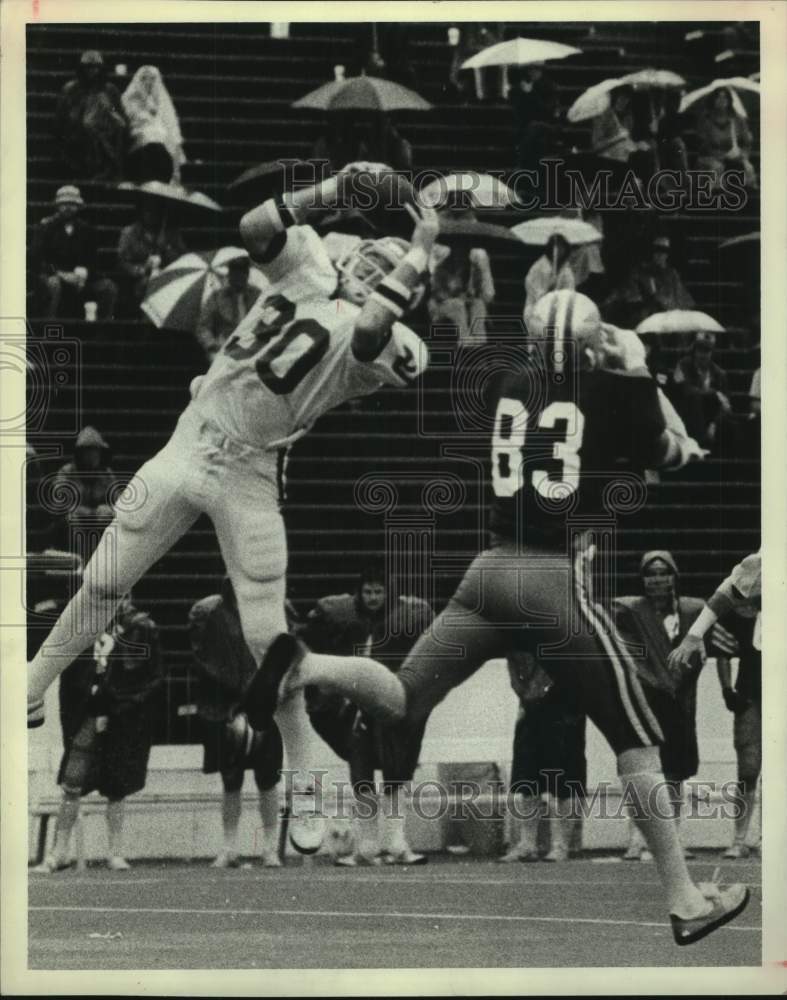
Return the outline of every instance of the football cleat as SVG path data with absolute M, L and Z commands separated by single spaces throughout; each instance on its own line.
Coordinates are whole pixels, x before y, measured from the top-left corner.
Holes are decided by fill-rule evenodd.
M 353 854 L 340 856 L 335 858 L 333 864 L 338 867 L 346 868 L 369 867 L 379 867 L 381 864 L 381 858 L 374 856 L 370 856 L 363 854 Z
M 240 858 L 234 852 L 222 851 L 211 864 L 211 868 L 221 869 L 232 868 L 238 869 L 241 865 Z
M 27 708 L 27 729 L 37 728 L 43 725 L 45 720 L 44 711 L 44 699 L 28 699 Z
M 715 883 L 700 883 L 698 887 L 709 902 L 709 910 L 704 914 L 694 918 L 682 918 L 670 913 L 670 919 L 675 943 L 682 946 L 697 942 L 733 919 L 744 910 L 750 899 L 750 891 L 744 884 L 733 884 L 723 889 Z
M 37 874 L 51 874 L 66 870 L 72 867 L 72 862 L 63 858 L 57 858 L 50 853 L 43 861 L 31 870 Z
M 544 862 L 557 863 L 568 861 L 568 849 L 564 846 L 555 846 L 544 857 Z
M 523 850 L 514 848 L 510 850 L 496 859 L 498 863 L 506 864 L 517 862 L 529 863 L 536 862 L 540 860 L 538 852 L 534 850 Z
M 416 866 L 423 865 L 428 863 L 428 859 L 425 855 L 414 852 L 409 848 L 396 852 L 387 852 L 383 858 L 383 862 L 387 865 L 410 866 Z
M 239 710 L 245 713 L 253 730 L 263 730 L 267 728 L 279 704 L 283 702 L 296 687 L 293 676 L 289 677 L 290 685 L 285 684 L 285 677 L 290 671 L 294 671 L 307 649 L 302 642 L 289 633 L 280 633 L 272 642 L 265 655 L 245 694 Z
M 736 860 L 748 858 L 750 855 L 750 849 L 746 844 L 740 843 L 736 843 L 731 846 L 723 853 L 722 858 L 730 860 Z
M 108 857 L 107 862 L 107 866 L 109 870 L 116 872 L 131 871 L 131 866 L 125 858 L 116 855 Z

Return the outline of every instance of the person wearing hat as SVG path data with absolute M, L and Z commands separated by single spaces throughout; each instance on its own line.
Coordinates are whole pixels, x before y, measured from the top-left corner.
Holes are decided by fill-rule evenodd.
M 204 303 L 196 332 L 197 339 L 204 350 L 210 364 L 217 352 L 249 311 L 261 294 L 261 289 L 249 284 L 250 268 L 250 259 L 247 253 L 240 251 L 238 256 L 227 263 L 227 282 L 225 286 L 215 291 Z
M 84 302 L 89 299 L 96 301 L 98 319 L 112 318 L 118 289 L 113 281 L 97 272 L 96 261 L 97 236 L 95 230 L 78 215 L 85 205 L 79 188 L 70 184 L 59 187 L 55 196 L 55 213 L 42 220 L 36 228 L 30 242 L 31 286 L 36 286 L 31 307 L 34 314 L 46 318 L 74 318 L 83 316 Z
M 701 599 L 680 595 L 678 567 L 671 553 L 665 550 L 651 550 L 642 556 L 639 567 L 643 595 L 616 598 L 614 605 L 616 623 L 622 634 L 634 645 L 641 648 L 641 656 L 631 649 L 638 674 L 644 683 L 670 694 L 674 699 L 674 712 L 668 722 L 660 752 L 664 776 L 671 789 L 672 804 L 678 821 L 683 797 L 682 783 L 697 773 L 699 762 L 696 725 L 696 694 L 698 678 L 704 662 L 701 649 L 695 653 L 687 670 L 680 678 L 667 668 L 668 656 L 686 634 L 704 606 Z M 630 821 L 630 836 L 628 848 L 624 856 L 628 860 L 652 860 L 650 852 L 646 849 L 634 823 Z
M 727 376 L 723 369 L 713 361 L 713 351 L 716 343 L 715 334 L 709 331 L 698 331 L 695 336 L 691 351 L 679 359 L 673 374 L 673 381 L 675 389 L 675 405 L 685 422 L 690 434 L 706 447 L 717 444 L 720 429 L 731 435 L 733 431 L 730 419 L 732 408 L 727 393 Z
M 139 202 L 137 219 L 121 230 L 117 250 L 117 261 L 120 290 L 120 313 L 125 317 L 137 316 L 139 303 L 144 299 L 150 278 L 186 252 L 186 244 L 180 231 L 175 224 L 168 219 L 157 199 L 142 193 Z
M 114 181 L 121 179 L 127 135 L 127 119 L 117 87 L 107 80 L 103 57 L 99 51 L 89 50 L 82 53 L 75 77 L 62 88 L 55 114 L 55 131 L 59 150 L 70 171 L 78 178 Z
M 612 293 L 605 303 L 605 317 L 608 313 L 610 320 L 624 327 L 633 328 L 653 313 L 676 309 L 693 309 L 694 301 L 676 269 L 670 265 L 671 241 L 667 235 L 658 235 L 651 241 L 649 256 L 635 264 L 621 286 Z

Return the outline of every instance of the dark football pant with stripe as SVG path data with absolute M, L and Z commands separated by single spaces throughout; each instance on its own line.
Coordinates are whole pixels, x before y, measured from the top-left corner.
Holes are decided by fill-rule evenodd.
M 452 599 L 411 651 L 398 674 L 407 692 L 407 719 L 414 723 L 424 720 L 448 692 L 468 678 L 488 660 L 507 656 L 515 648 L 532 652 L 545 671 L 571 688 L 572 697 L 600 730 L 616 753 L 662 743 L 662 722 L 675 707 L 669 695 L 642 684 L 636 673 L 635 655 L 644 655 L 643 649 L 626 645 L 603 606 L 593 600 L 590 578 L 591 558 L 585 548 L 572 558 L 540 549 L 519 549 L 504 542 L 481 553 L 470 566 Z

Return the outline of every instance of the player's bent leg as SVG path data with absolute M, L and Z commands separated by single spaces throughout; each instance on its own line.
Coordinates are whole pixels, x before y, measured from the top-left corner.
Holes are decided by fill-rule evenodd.
M 35 708 L 54 679 L 79 655 L 91 646 L 112 620 L 120 600 L 156 561 L 162 557 L 196 520 L 200 512 L 180 494 L 178 482 L 170 479 L 169 457 L 162 452 L 143 467 L 130 483 L 118 504 L 118 515 L 105 531 L 91 559 L 84 570 L 82 586 L 60 616 L 34 658 L 30 667 L 28 681 L 28 704 Z
M 465 681 L 487 661 L 504 655 L 511 640 L 477 611 L 469 610 L 454 598 L 436 618 L 430 627 L 417 641 L 396 676 L 403 688 L 406 696 L 406 718 L 409 724 L 419 724 L 426 720 L 434 708 L 452 689 Z

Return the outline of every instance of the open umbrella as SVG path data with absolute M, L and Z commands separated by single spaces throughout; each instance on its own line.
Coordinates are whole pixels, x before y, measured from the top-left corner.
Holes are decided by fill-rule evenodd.
M 741 117 L 747 117 L 747 113 L 740 97 L 741 93 L 755 94 L 760 95 L 760 84 L 745 77 L 732 77 L 727 79 L 718 79 L 705 86 L 687 94 L 682 98 L 679 110 L 681 114 L 697 102 L 718 90 L 724 88 L 730 92 L 735 113 Z
M 506 244 L 509 249 L 517 249 L 521 247 L 521 241 L 506 227 L 489 223 L 480 222 L 474 219 L 453 218 L 447 215 L 441 215 L 438 239 L 440 243 L 449 246 L 464 246 L 488 248 L 500 247 L 501 244 Z
M 538 246 L 546 246 L 550 239 L 555 236 L 559 236 L 566 240 L 570 245 L 583 245 L 602 240 L 602 234 L 591 224 L 575 218 L 568 218 L 561 216 L 539 218 L 520 223 L 512 227 L 510 232 L 523 242 L 529 245 Z
M 760 232 L 752 232 L 729 239 L 719 245 L 719 249 L 727 249 L 749 244 L 751 245 L 760 243 L 761 237 Z
M 399 110 L 429 110 L 432 106 L 414 91 L 388 80 L 371 76 L 361 76 L 340 80 L 334 80 L 309 93 L 292 104 L 293 108 L 307 108 L 324 111 L 361 110 L 384 112 Z
M 647 68 L 627 75 L 621 78 L 622 83 L 638 88 L 667 89 L 679 88 L 686 85 L 685 79 L 673 71 L 661 69 Z
M 640 334 L 659 334 L 682 333 L 711 332 L 724 332 L 724 328 L 713 318 L 707 314 L 699 311 L 677 309 L 656 313 L 648 317 L 637 326 L 636 332 Z
M 526 65 L 554 59 L 562 59 L 575 54 L 580 54 L 582 50 L 560 43 L 550 41 L 518 37 L 487 47 L 462 63 L 460 69 L 473 69 L 486 66 L 503 65 Z
M 246 204 L 257 204 L 273 196 L 279 196 L 288 189 L 295 178 L 314 184 L 320 179 L 313 164 L 297 159 L 282 159 L 259 164 L 246 170 L 232 181 L 227 188 L 231 196 Z
M 454 173 L 434 180 L 419 192 L 419 200 L 425 205 L 431 207 L 440 207 L 445 204 L 449 192 L 460 192 L 467 195 L 475 208 L 503 208 L 512 207 L 517 204 L 516 194 L 500 180 L 489 175 L 471 171 L 459 173 Z
M 577 98 L 566 113 L 568 121 L 576 123 L 594 118 L 606 111 L 610 106 L 610 92 L 616 88 L 626 85 L 623 78 L 610 78 L 590 87 Z
M 130 193 L 136 197 L 141 196 L 157 201 L 166 209 L 190 210 L 218 212 L 222 211 L 221 206 L 212 199 L 200 192 L 189 192 L 184 188 L 174 184 L 157 181 L 150 181 L 140 185 L 134 185 L 127 182 L 121 183 L 118 187 L 118 191 Z
M 203 304 L 212 293 L 221 287 L 226 276 L 227 266 L 231 260 L 248 257 L 247 252 L 236 247 L 224 247 L 217 251 L 191 252 L 181 256 L 149 281 L 141 308 L 156 327 L 192 332 L 196 329 Z M 257 269 L 252 266 L 248 282 L 262 290 L 268 285 L 267 278 Z

